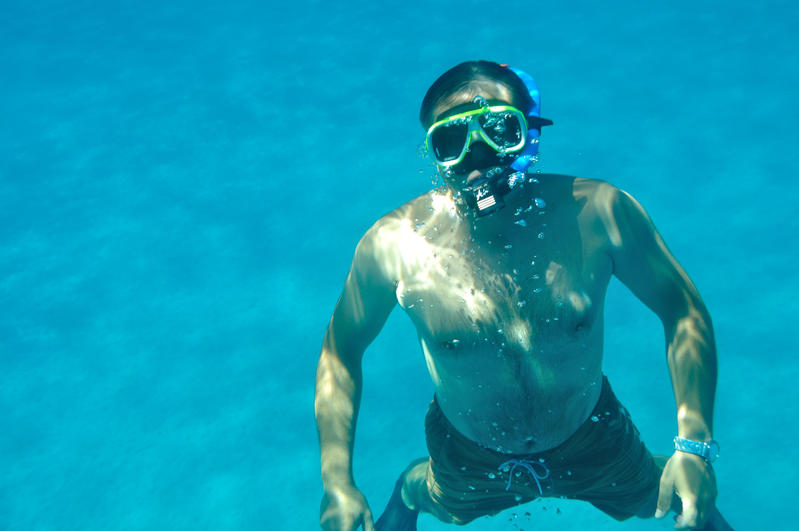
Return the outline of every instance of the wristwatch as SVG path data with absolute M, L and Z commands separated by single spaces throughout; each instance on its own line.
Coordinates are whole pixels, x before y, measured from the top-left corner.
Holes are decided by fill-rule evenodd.
M 697 455 L 703 458 L 708 463 L 712 463 L 718 458 L 720 451 L 720 447 L 718 442 L 714 440 L 703 442 L 687 439 L 678 436 L 674 438 L 674 446 L 676 450 Z

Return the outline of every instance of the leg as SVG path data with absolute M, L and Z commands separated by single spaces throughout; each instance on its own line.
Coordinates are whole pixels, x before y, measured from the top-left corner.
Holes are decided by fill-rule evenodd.
M 442 521 L 448 523 L 453 522 L 452 517 L 437 504 L 431 497 L 428 490 L 427 481 L 429 458 L 421 458 L 412 462 L 401 475 L 395 486 L 393 493 L 383 513 L 376 523 L 376 531 L 415 531 L 418 514 L 423 512 L 432 514 Z
M 706 524 L 702 531 L 733 531 L 733 529 L 720 513 L 717 507 L 714 507 L 713 511 Z
M 376 531 L 417 531 L 416 522 L 425 497 L 428 499 L 425 480 L 428 458 L 422 458 L 411 463 L 401 475 L 396 484 L 391 497 L 383 513 L 375 524 Z
M 440 514 L 441 512 L 429 494 L 427 483 L 427 476 L 429 464 L 429 458 L 424 458 L 413 461 L 403 474 L 403 483 L 401 491 L 402 499 L 406 506 L 416 511 L 434 514 L 444 521 L 449 521 L 449 517 L 441 518 Z

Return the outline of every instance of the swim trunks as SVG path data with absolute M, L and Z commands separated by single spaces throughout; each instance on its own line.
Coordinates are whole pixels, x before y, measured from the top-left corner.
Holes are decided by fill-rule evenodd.
M 559 497 L 587 501 L 617 520 L 623 520 L 636 515 L 656 494 L 662 469 L 642 442 L 638 431 L 627 412 L 614 395 L 607 378 L 603 377 L 601 395 L 591 415 L 570 438 L 555 448 L 538 453 L 524 455 L 501 453 L 482 446 L 459 433 L 446 418 L 434 397 L 425 420 L 427 442 L 430 458 L 426 479 L 429 493 L 447 519 L 460 524 L 465 524 L 481 516 L 490 515 L 540 497 Z

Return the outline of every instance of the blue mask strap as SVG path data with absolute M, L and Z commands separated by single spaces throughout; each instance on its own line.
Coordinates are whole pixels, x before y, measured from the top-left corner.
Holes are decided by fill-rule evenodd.
M 516 171 L 526 171 L 529 167 L 538 151 L 540 133 L 540 129 L 534 128 L 528 129 L 526 143 L 510 167 Z M 533 102 L 533 106 L 527 113 L 527 117 L 540 117 L 540 94 L 537 85 L 532 76 L 521 70 L 513 67 L 507 67 L 523 81 Z

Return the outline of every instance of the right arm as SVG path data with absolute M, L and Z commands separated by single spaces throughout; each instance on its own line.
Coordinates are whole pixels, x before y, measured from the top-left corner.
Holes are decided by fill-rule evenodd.
M 362 386 L 361 360 L 365 350 L 378 334 L 396 303 L 394 279 L 388 277 L 379 256 L 379 230 L 375 226 L 363 237 L 356 250 L 352 266 L 326 332 L 316 373 L 315 412 L 321 450 L 321 467 L 324 496 L 322 503 L 321 526 L 328 531 L 352 531 L 362 524 L 366 531 L 373 531 L 372 517 L 365 499 L 355 486 L 352 469 L 353 442 Z

